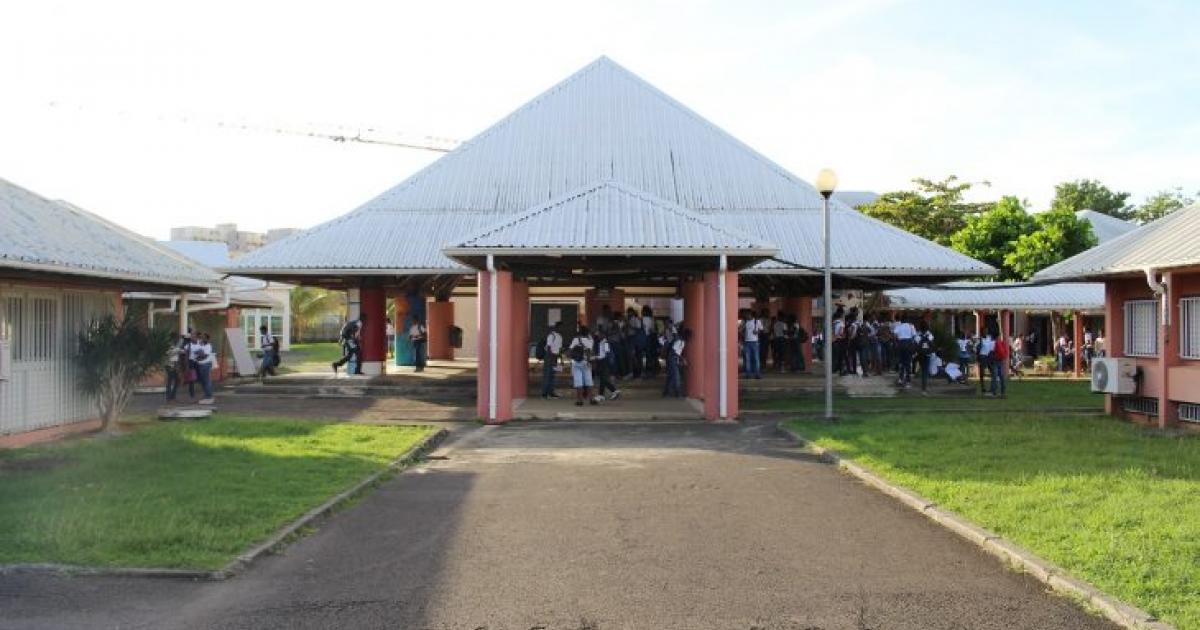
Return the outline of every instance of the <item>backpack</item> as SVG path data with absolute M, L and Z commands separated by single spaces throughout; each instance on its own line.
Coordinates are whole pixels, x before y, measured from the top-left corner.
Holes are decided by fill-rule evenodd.
M 861 348 L 866 346 L 868 344 L 870 332 L 868 324 L 864 322 L 857 325 L 854 341 L 857 347 Z
M 919 336 L 917 342 L 917 352 L 919 356 L 923 358 L 931 355 L 933 348 L 932 342 L 926 334 L 922 333 L 918 333 Z
M 581 343 L 579 344 L 573 344 L 570 349 L 570 357 L 572 361 L 579 362 L 587 361 L 587 356 L 586 347 Z
M 340 333 L 340 338 L 344 340 L 349 340 L 353 338 L 355 328 L 357 324 L 357 320 L 350 320 L 345 323 Z
M 539 343 L 535 350 L 535 358 L 540 361 L 544 361 L 547 356 L 547 345 L 549 338 L 549 333 L 540 345 Z

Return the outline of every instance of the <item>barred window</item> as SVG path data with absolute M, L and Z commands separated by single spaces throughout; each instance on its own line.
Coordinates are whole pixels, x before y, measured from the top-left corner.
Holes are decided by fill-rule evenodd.
M 1188 297 L 1180 300 L 1180 357 L 1190 359 L 1200 359 L 1200 297 Z
M 1150 357 L 1157 356 L 1158 350 L 1158 317 L 1159 309 L 1157 300 L 1131 300 L 1124 303 L 1125 323 L 1124 327 L 1125 355 L 1139 357 Z

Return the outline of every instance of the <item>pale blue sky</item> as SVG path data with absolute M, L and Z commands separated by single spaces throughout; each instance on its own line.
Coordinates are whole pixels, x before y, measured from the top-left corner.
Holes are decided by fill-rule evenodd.
M 904 187 L 912 177 L 948 175 L 994 183 L 981 197 L 1015 194 L 1044 206 L 1058 181 L 1089 176 L 1133 193 L 1136 201 L 1165 186 L 1200 187 L 1200 2 L 979 2 L 868 0 L 817 2 L 436 2 L 217 2 L 203 4 L 168 2 L 32 2 L 0 8 L 0 176 L 52 197 L 67 199 L 159 239 L 174 225 L 236 221 L 246 228 L 307 227 L 350 210 L 435 158 L 437 154 L 219 129 L 204 123 L 175 123 L 179 115 L 295 125 L 318 122 L 372 127 L 466 139 L 599 55 L 607 54 L 803 178 L 828 165 L 838 171 L 846 188 L 884 190 Z

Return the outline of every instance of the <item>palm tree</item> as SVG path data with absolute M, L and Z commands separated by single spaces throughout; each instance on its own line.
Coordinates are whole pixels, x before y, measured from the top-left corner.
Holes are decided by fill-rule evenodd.
M 303 331 L 307 329 L 315 322 L 339 310 L 343 307 L 341 294 L 318 288 L 310 287 L 294 287 L 289 294 L 292 320 L 292 338 L 294 342 L 302 342 Z

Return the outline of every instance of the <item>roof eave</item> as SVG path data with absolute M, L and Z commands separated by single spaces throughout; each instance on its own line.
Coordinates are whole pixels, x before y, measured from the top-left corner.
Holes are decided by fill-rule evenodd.
M 168 286 L 189 289 L 221 289 L 221 282 L 215 277 L 210 283 L 199 280 L 186 280 L 178 278 L 154 278 L 130 273 L 77 267 L 44 263 L 35 263 L 5 259 L 0 261 L 0 269 L 8 268 L 24 271 L 42 272 L 68 276 L 75 276 L 134 283 L 141 285 Z

